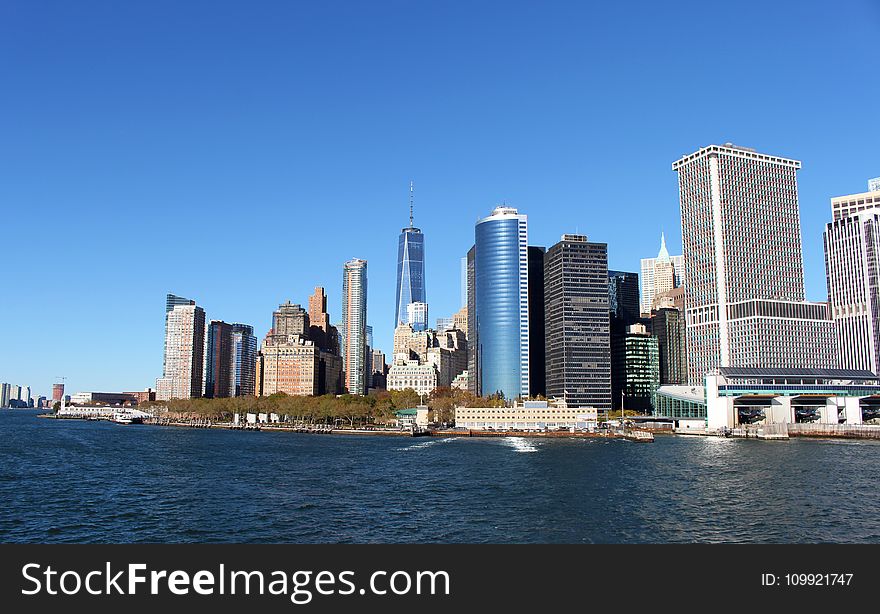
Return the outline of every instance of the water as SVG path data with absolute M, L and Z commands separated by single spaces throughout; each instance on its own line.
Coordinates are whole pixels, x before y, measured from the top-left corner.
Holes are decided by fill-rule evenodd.
M 652 444 L 600 440 L 493 438 L 420 438 L 318 435 L 116 425 L 112 423 L 39 419 L 33 411 L 1 411 L 0 416 L 0 542 L 565 542 L 570 543 L 697 542 L 880 542 L 878 467 L 880 444 L 860 441 L 796 440 L 785 442 L 661 436 Z

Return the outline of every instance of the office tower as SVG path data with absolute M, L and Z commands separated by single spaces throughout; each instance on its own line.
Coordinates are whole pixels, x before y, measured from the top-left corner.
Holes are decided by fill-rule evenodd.
M 468 336 L 469 331 L 468 322 L 468 309 L 466 305 L 453 315 L 453 326 L 457 329 L 464 332 L 466 339 Z
M 0 407 L 6 407 L 9 405 L 10 395 L 10 387 L 8 383 L 3 383 L 0 386 Z
M 664 385 L 672 384 L 681 385 L 687 382 L 686 330 L 683 310 L 671 307 L 660 307 L 651 312 L 651 333 L 657 340 L 659 360 L 659 373 L 660 383 Z
M 205 387 L 204 396 L 208 398 L 223 398 L 231 396 L 231 390 L 235 390 L 231 381 L 234 374 L 232 359 L 232 326 L 224 321 L 212 320 L 207 327 L 207 340 L 205 356 Z
M 612 317 L 626 326 L 636 323 L 640 318 L 639 295 L 639 280 L 637 273 L 608 270 L 608 279 L 609 309 Z
M 262 377 L 263 395 L 268 396 L 277 393 L 284 393 L 291 396 L 308 396 L 321 394 L 320 387 L 321 383 L 320 372 L 319 350 L 313 342 L 301 336 L 290 335 L 285 341 L 278 335 L 266 337 L 261 351 L 263 358 L 263 373 Z
M 805 302 L 796 171 L 802 166 L 799 161 L 761 153 L 729 144 L 707 146 L 672 163 L 679 176 L 683 249 L 686 265 L 686 301 L 688 380 L 691 385 L 703 384 L 706 373 L 720 367 L 802 368 L 832 368 L 835 364 L 834 335 L 826 304 Z
M 544 300 L 546 372 L 547 398 L 565 400 L 569 407 L 593 407 L 601 411 L 611 409 L 611 369 L 609 331 L 609 303 L 607 259 L 607 244 L 588 241 L 586 236 L 567 234 L 547 251 L 544 260 Z
M 309 308 L 308 313 L 310 325 L 309 332 L 309 338 L 313 340 L 318 347 L 333 354 L 339 354 L 339 341 L 337 328 L 331 325 L 327 305 L 327 298 L 323 287 L 316 287 L 314 293 L 309 299 Z
M 489 216 L 478 221 L 475 228 L 474 281 L 476 352 L 477 391 L 481 395 L 503 394 L 506 399 L 529 396 L 530 375 L 529 367 L 528 262 L 527 216 L 510 207 L 498 206 Z
M 544 270 L 546 247 L 529 246 L 527 250 L 528 258 L 528 309 L 529 331 L 529 396 L 544 396 L 546 392 L 545 347 L 545 299 Z
M 167 321 L 168 315 L 176 305 L 195 305 L 195 301 L 169 293 L 166 296 L 166 311 L 165 338 L 167 341 L 168 325 Z M 167 353 L 167 348 L 163 346 L 163 378 L 166 374 L 165 356 Z
M 385 355 L 380 349 L 372 349 L 371 354 L 370 369 L 372 374 L 379 373 L 384 375 L 386 371 Z
M 157 380 L 157 400 L 182 399 L 200 397 L 203 389 L 205 338 L 205 311 L 196 305 L 175 305 L 166 317 L 165 368 L 165 375 Z
M 409 226 L 402 229 L 399 237 L 397 271 L 397 287 L 394 326 L 408 321 L 407 316 L 407 306 L 412 303 L 426 303 L 424 248 L 424 236 L 419 228 L 413 226 L 413 205 L 412 200 L 413 188 L 411 182 L 410 189 L 410 221 Z
M 622 343 L 612 346 L 612 352 L 619 355 L 615 363 L 624 366 L 612 373 L 612 379 L 616 381 L 614 387 L 621 398 L 615 399 L 614 408 L 620 408 L 622 401 L 624 409 L 650 413 L 655 406 L 656 394 L 660 384 L 659 371 L 658 340 L 650 335 L 643 324 L 635 324 L 627 327 Z
M 22 401 L 22 387 L 19 385 L 12 385 L 10 392 L 10 401 Z
M 30 385 L 22 388 L 22 394 L 21 399 L 28 407 L 32 406 L 31 391 Z
M 653 302 L 655 297 L 683 285 L 684 275 L 684 261 L 682 255 L 670 256 L 665 241 L 665 233 L 661 233 L 661 247 L 656 258 L 641 259 L 641 288 L 640 311 L 647 316 L 653 308 Z
M 476 247 L 472 246 L 466 255 L 467 271 L 467 313 L 468 355 L 468 391 L 479 397 L 481 389 L 478 365 L 479 351 L 479 337 L 476 322 L 476 273 L 475 269 L 476 263 Z
M 298 304 L 293 304 L 288 300 L 277 309 L 273 314 L 273 319 L 272 334 L 284 337 L 293 335 L 308 338 L 310 329 L 310 321 L 308 313 Z
M 455 324 L 453 317 L 444 317 L 436 319 L 436 332 L 441 332 L 453 328 Z
M 342 340 L 343 368 L 346 388 L 350 394 L 367 394 L 366 353 L 367 285 L 367 261 L 355 258 L 344 264 L 342 312 L 342 322 L 343 336 Z
M 875 191 L 838 197 L 831 199 L 833 221 L 827 224 L 824 234 L 825 260 L 830 312 L 835 330 L 839 368 L 868 370 L 876 374 L 880 368 L 880 184 Z
M 460 263 L 460 308 L 464 310 L 467 306 L 468 289 L 468 261 L 467 257 L 462 257 Z
M 231 326 L 232 355 L 231 360 L 230 396 L 255 396 L 257 340 L 252 326 L 234 322 Z
M 428 304 L 421 302 L 414 302 L 406 306 L 406 318 L 405 322 L 411 326 L 416 331 L 424 331 L 428 329 Z
M 64 387 L 65 387 L 63 383 L 57 383 L 53 384 L 52 391 L 52 401 L 54 402 L 62 400 L 64 395 Z M 167 329 L 167 323 L 166 326 Z

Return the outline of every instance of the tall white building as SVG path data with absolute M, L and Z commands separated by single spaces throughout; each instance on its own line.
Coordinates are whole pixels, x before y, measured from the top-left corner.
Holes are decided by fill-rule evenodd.
M 876 184 L 876 190 L 831 199 L 833 221 L 827 224 L 824 235 L 826 271 L 830 311 L 835 327 L 839 367 L 849 369 L 862 369 L 877 373 L 880 368 L 880 183 L 880 182 Z
M 341 349 L 343 356 L 343 363 L 345 386 L 350 394 L 366 395 L 368 386 L 367 359 L 367 261 L 355 258 L 344 264 L 342 312 L 342 338 Z
M 205 334 L 205 313 L 202 308 L 193 304 L 187 305 L 174 305 L 171 310 L 166 312 L 166 332 L 164 365 L 165 375 L 156 380 L 156 400 L 168 400 L 173 398 L 184 399 L 201 397 L 203 389 Z
M 730 144 L 707 146 L 672 163 L 679 179 L 684 264 L 686 269 L 685 296 L 689 383 L 702 385 L 706 373 L 722 367 L 803 368 L 833 368 L 836 363 L 835 338 L 826 303 L 805 302 L 804 278 L 796 172 L 801 167 L 800 161 L 765 154 Z
M 656 296 L 683 285 L 684 275 L 684 260 L 682 255 L 670 256 L 665 241 L 665 234 L 661 234 L 661 246 L 657 257 L 641 259 L 640 296 L 640 313 L 645 314 L 650 314 L 653 302 Z

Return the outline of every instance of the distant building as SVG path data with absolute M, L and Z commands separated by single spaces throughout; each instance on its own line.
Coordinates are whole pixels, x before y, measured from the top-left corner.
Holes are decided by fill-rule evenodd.
M 7 407 L 9 403 L 10 399 L 10 385 L 7 383 L 2 383 L 0 386 L 0 407 Z
M 683 251 L 687 268 L 686 301 L 688 384 L 702 384 L 706 374 L 720 367 L 801 368 L 831 368 L 836 362 L 834 331 L 826 303 L 806 302 L 796 174 L 801 162 L 729 144 L 707 146 L 674 162 L 672 168 L 678 173 L 681 210 Z
M 466 337 L 467 337 L 469 333 L 468 320 L 468 312 L 467 305 L 454 314 L 453 319 L 453 324 L 455 328 L 464 332 Z
M 832 198 L 833 221 L 827 224 L 824 233 L 825 259 L 830 313 L 835 329 L 838 364 L 839 368 L 868 370 L 875 373 L 880 372 L 880 186 L 877 191 Z
M 548 250 L 544 259 L 544 275 L 546 370 L 546 394 L 549 398 L 562 400 L 572 407 L 590 406 L 605 411 L 611 409 L 611 366 L 609 320 L 609 280 L 607 266 L 607 244 L 591 242 L 583 235 L 566 234 Z
M 520 403 L 515 403 L 513 408 L 479 408 L 463 407 L 455 409 L 455 428 L 474 430 L 527 431 L 566 430 L 576 429 L 581 430 L 595 429 L 598 425 L 598 409 L 590 407 L 570 407 L 563 404 L 552 404 L 545 401 L 527 401 Z
M 232 373 L 230 380 L 230 396 L 255 396 L 257 340 L 252 326 L 239 323 L 232 323 L 231 369 Z
M 205 313 L 203 309 L 193 304 L 175 305 L 166 315 L 165 368 L 165 376 L 158 379 L 156 387 L 158 400 L 181 399 L 200 397 L 203 389 L 205 332 Z
M 166 313 L 165 336 L 165 341 L 167 344 L 168 328 L 168 314 L 173 310 L 175 306 L 195 305 L 195 301 L 169 293 L 166 296 L 165 315 Z M 166 368 L 165 359 L 167 355 L 167 346 L 163 348 L 163 370 L 162 372 L 163 378 L 166 374 Z M 61 400 L 60 396 L 57 400 Z
M 652 311 L 654 298 L 661 294 L 683 285 L 684 277 L 684 260 L 682 255 L 670 256 L 665 241 L 665 234 L 661 234 L 661 245 L 660 250 L 656 258 L 641 259 L 641 289 L 640 308 L 641 314 L 647 315 Z
M 421 302 L 414 302 L 406 305 L 406 323 L 412 326 L 413 330 L 422 331 L 429 329 L 428 322 L 428 304 Z
M 436 331 L 443 331 L 454 327 L 454 317 L 444 317 L 442 318 L 436 318 Z
M 343 340 L 342 344 L 343 366 L 346 390 L 352 394 L 364 395 L 367 391 L 366 338 L 367 304 L 367 260 L 353 259 L 344 264 L 342 314 Z
M 232 381 L 234 374 L 234 367 L 232 361 L 232 326 L 224 321 L 212 320 L 208 326 L 205 360 L 205 389 L 204 396 L 208 398 L 224 398 L 233 396 L 234 388 Z
M 331 325 L 327 305 L 327 298 L 323 287 L 316 287 L 314 293 L 309 299 L 309 309 L 308 313 L 310 324 L 309 338 L 313 340 L 318 347 L 336 356 L 340 353 L 339 344 L 339 333 L 336 327 Z
M 653 311 L 651 315 L 651 333 L 657 340 L 659 360 L 659 376 L 661 385 L 679 385 L 687 383 L 686 329 L 683 310 L 672 308 L 661 308 Z
M 657 339 L 649 334 L 645 326 L 641 324 L 635 324 L 628 327 L 624 337 L 616 340 L 612 345 L 611 350 L 617 357 L 614 364 L 622 365 L 622 368 L 612 372 L 612 388 L 614 392 L 613 407 L 619 410 L 622 401 L 624 409 L 650 413 L 656 405 L 656 393 L 660 385 L 658 346 Z
M 624 327 L 638 322 L 640 317 L 639 296 L 639 278 L 637 273 L 608 270 L 608 285 L 609 309 L 612 319 Z
M 527 251 L 528 257 L 528 290 L 529 378 L 528 395 L 534 397 L 546 395 L 545 338 L 545 291 L 544 268 L 546 248 L 537 246 L 529 246 Z
M 398 240 L 397 283 L 395 314 L 395 327 L 402 323 L 412 323 L 407 312 L 408 305 L 415 303 L 426 304 L 425 277 L 425 259 L 424 236 L 421 230 L 413 226 L 412 187 L 411 183 L 410 190 L 410 213 L 409 226 L 402 229 Z M 427 328 L 427 319 L 425 319 L 425 328 Z
M 321 351 L 313 342 L 302 337 L 292 335 L 286 340 L 281 340 L 279 336 L 267 337 L 261 350 L 262 362 L 262 373 L 261 377 L 262 395 L 267 396 L 281 392 L 291 396 L 305 396 L 329 394 L 336 394 L 341 375 L 341 359 L 337 356 Z
M 418 360 L 395 360 L 388 372 L 387 379 L 387 390 L 398 390 L 413 389 L 417 394 L 427 396 L 438 386 L 438 371 L 432 364 L 420 364 Z
M 64 395 L 64 383 L 57 383 L 52 385 L 52 398 L 53 402 L 61 401 Z M 166 328 L 167 330 L 167 323 Z

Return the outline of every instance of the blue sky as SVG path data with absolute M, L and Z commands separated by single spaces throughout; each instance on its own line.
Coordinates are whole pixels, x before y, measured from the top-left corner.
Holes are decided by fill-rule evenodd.
M 639 258 L 654 256 L 663 230 L 673 254 L 681 251 L 675 159 L 708 144 L 728 141 L 804 161 L 799 180 L 808 299 L 826 299 L 821 234 L 832 196 L 865 190 L 868 177 L 880 176 L 878 131 L 880 0 L 801 2 L 443 2 L 62 2 L 6 0 L 0 4 L 0 197 L 4 234 L 2 320 L 6 325 L 0 380 L 31 386 L 36 394 L 47 394 L 55 377 L 65 375 L 69 391 L 144 389 L 161 373 L 165 292 L 196 298 L 211 318 L 253 323 L 261 338 L 270 327 L 272 309 L 285 300 L 304 303 L 316 284 L 327 287 L 333 321 L 339 320 L 343 261 L 356 256 L 369 260 L 368 318 L 380 349 L 391 349 L 397 234 L 407 222 L 409 180 L 416 185 L 416 222 L 426 234 L 427 291 L 432 317 L 451 315 L 459 305 L 459 261 L 473 241 L 473 222 L 503 200 L 529 215 L 531 244 L 552 245 L 563 232 L 576 231 L 608 243 L 611 268 L 637 271 Z

